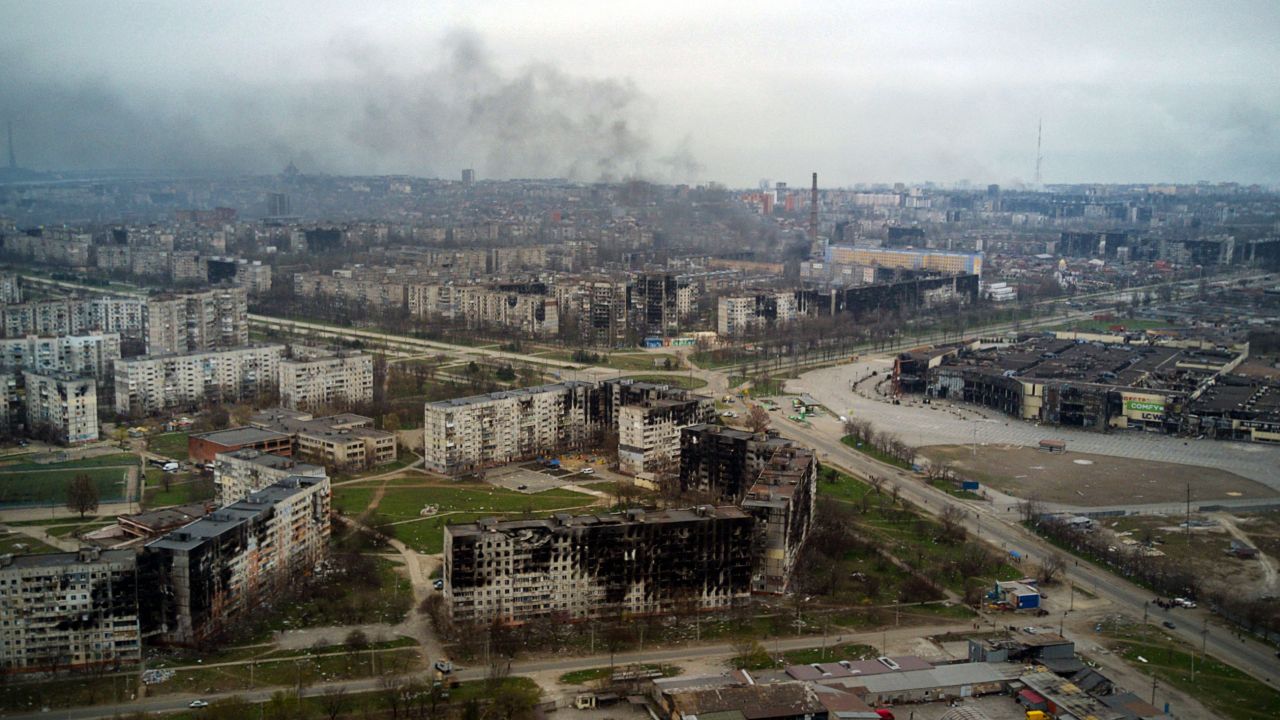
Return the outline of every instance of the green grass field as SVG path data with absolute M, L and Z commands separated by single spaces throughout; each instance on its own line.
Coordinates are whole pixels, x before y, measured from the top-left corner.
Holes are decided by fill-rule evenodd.
M 880 653 L 877 649 L 870 646 L 854 643 L 839 645 L 832 644 L 828 646 L 797 650 L 785 651 L 783 656 L 787 664 L 809 664 L 831 662 L 842 660 L 859 660 L 878 657 Z
M 700 378 L 686 375 L 673 374 L 669 375 L 651 374 L 642 374 L 638 375 L 629 375 L 628 378 L 638 381 L 659 384 L 667 384 L 676 387 L 692 390 L 699 389 L 707 385 L 706 381 Z
M 128 453 L 116 453 L 112 454 L 59 462 L 41 463 L 27 462 L 8 464 L 0 464 L 0 473 L 7 473 L 23 471 L 37 471 L 82 468 L 115 467 L 136 467 L 139 463 L 138 457 Z
M 20 550 L 26 554 L 38 554 L 60 552 L 59 549 L 26 535 L 15 533 L 0 536 L 0 554 L 19 552 L 18 545 L 24 545 L 25 549 Z
M 1173 638 L 1154 626 L 1141 624 L 1119 625 L 1109 621 L 1102 632 L 1116 644 L 1117 654 L 1136 669 L 1149 676 L 1154 673 L 1162 685 L 1172 685 L 1223 716 L 1240 720 L 1259 720 L 1280 717 L 1280 693 L 1237 669 L 1201 655 L 1193 647 Z M 1196 671 L 1194 681 L 1191 673 L 1193 653 Z M 1161 696 L 1157 691 L 1157 704 L 1161 703 Z
M 214 487 L 212 482 L 201 480 L 191 480 L 184 476 L 175 476 L 169 490 L 163 489 L 159 482 L 153 487 L 149 481 L 144 493 L 143 504 L 150 509 L 178 505 L 210 499 L 214 496 Z
M 153 453 L 178 460 L 189 460 L 188 450 L 188 433 L 182 432 L 172 432 L 151 437 L 148 441 L 148 449 Z
M 676 370 L 680 369 L 680 360 L 673 355 L 657 353 L 639 353 L 631 354 L 613 353 L 608 356 L 608 362 L 603 366 L 621 370 L 665 370 L 667 361 L 671 362 L 671 369 Z
M 550 490 L 534 494 L 527 494 L 484 485 L 471 485 L 464 487 L 440 486 L 415 487 L 389 486 L 377 509 L 379 515 L 391 521 L 417 519 L 423 507 L 429 504 L 437 505 L 441 512 L 456 511 L 501 513 L 546 510 L 587 505 L 595 501 L 592 496 L 568 490 Z M 346 515 L 359 515 L 367 508 L 377 488 L 377 482 L 366 484 L 359 483 L 334 488 L 333 505 Z
M 596 500 L 592 496 L 568 490 L 550 490 L 531 495 L 480 484 L 469 484 L 461 487 L 445 486 L 410 487 L 390 483 L 377 509 L 378 520 L 389 524 L 378 526 L 419 552 L 433 554 L 443 550 L 443 529 L 446 524 L 461 524 L 496 515 L 515 515 L 527 512 L 535 516 L 543 516 L 558 509 L 586 507 Z M 338 511 L 351 516 L 360 516 L 368 507 L 380 483 L 373 482 L 368 484 L 360 483 L 334 488 L 333 505 Z M 443 515 L 423 518 L 419 511 L 428 504 L 436 504 Z
M 941 524 L 904 503 L 893 501 L 891 487 L 886 484 L 878 493 L 868 484 L 843 473 L 836 473 L 834 482 L 822 478 L 818 484 L 819 500 L 830 499 L 849 505 L 861 511 L 852 518 L 858 532 L 882 547 L 891 548 L 895 557 L 908 566 L 927 575 L 945 587 L 963 595 L 966 583 L 974 578 L 967 577 L 959 570 L 966 555 L 973 549 L 973 541 L 943 542 L 936 539 L 942 536 Z M 879 578 L 874 600 L 893 602 L 897 596 L 897 588 L 908 576 L 904 569 L 883 559 L 879 553 L 851 550 L 840 562 L 839 574 L 846 577 L 858 573 Z M 993 555 L 987 571 L 980 579 L 985 583 L 996 580 L 1011 580 L 1022 576 L 1021 571 Z M 955 609 L 930 606 L 915 606 L 911 611 L 947 617 L 968 617 L 973 614 L 966 608 Z
M 83 473 L 89 476 L 97 488 L 100 503 L 122 501 L 125 497 L 127 468 L 85 467 L 64 468 L 59 465 L 49 465 L 39 470 L 13 471 L 8 468 L 0 469 L 0 506 L 11 505 L 44 505 L 65 503 L 66 497 L 66 488 L 76 475 Z

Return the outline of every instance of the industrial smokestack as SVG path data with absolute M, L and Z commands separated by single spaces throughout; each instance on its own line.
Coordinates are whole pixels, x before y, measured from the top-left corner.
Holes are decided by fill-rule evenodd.
M 8 167 L 11 169 L 17 169 L 13 135 L 13 125 L 12 120 L 9 120 L 7 124 L 8 136 Z
M 818 236 L 818 176 L 815 171 L 812 175 L 811 201 L 810 206 L 809 234 L 810 240 L 816 243 Z

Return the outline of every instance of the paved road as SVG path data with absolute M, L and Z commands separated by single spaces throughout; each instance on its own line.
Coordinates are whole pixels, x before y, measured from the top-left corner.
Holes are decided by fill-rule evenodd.
M 582 368 L 582 364 L 567 361 L 550 359 L 522 353 L 497 350 L 489 348 L 463 346 L 364 329 L 336 327 L 320 323 L 286 319 L 250 314 L 248 317 L 251 327 L 264 327 L 325 337 L 334 337 L 372 341 L 413 354 L 428 352 L 472 359 L 482 356 L 527 364 L 547 365 L 556 368 Z
M 966 510 L 965 528 L 978 537 L 1007 552 L 1015 550 L 1032 562 L 1057 550 L 1019 525 L 1016 512 L 991 509 L 987 503 L 963 501 L 925 484 L 912 474 L 874 461 L 840 443 L 841 428 L 837 420 L 827 419 L 808 428 L 791 422 L 780 423 L 779 429 L 782 433 L 807 443 L 823 453 L 823 461 L 837 464 L 864 476 L 877 476 L 899 485 L 902 497 L 928 512 L 939 515 L 947 505 L 958 505 Z M 1249 639 L 1236 638 L 1229 631 L 1208 625 L 1209 611 L 1202 610 L 1180 611 L 1178 628 L 1170 632 L 1198 648 L 1203 643 L 1210 654 L 1274 686 L 1280 685 L 1280 663 L 1271 647 Z M 1135 617 L 1143 617 L 1148 602 L 1154 599 L 1151 593 L 1085 561 L 1081 561 L 1066 570 L 1066 579 L 1078 586 L 1090 589 L 1096 595 L 1112 602 Z
M 1170 436 L 1132 431 L 1105 434 L 1064 427 L 1041 426 L 963 404 L 951 405 L 945 402 L 923 405 L 910 402 L 898 405 L 867 397 L 851 389 L 851 383 L 875 371 L 880 378 L 892 370 L 892 359 L 883 357 L 864 359 L 855 363 L 811 371 L 787 383 L 787 391 L 809 393 L 826 407 L 839 414 L 870 419 L 877 429 L 893 432 L 909 444 L 919 446 L 946 444 L 1011 444 L 1035 447 L 1042 438 L 1065 439 L 1070 451 L 1217 468 L 1255 480 L 1280 492 L 1280 447 L 1262 444 L 1185 439 Z
M 578 670 L 643 663 L 676 663 L 689 660 L 728 659 L 737 653 L 732 644 L 721 643 L 619 653 L 612 656 L 606 653 L 558 659 L 518 661 L 510 664 L 511 675 L 528 675 L 547 672 L 560 673 Z M 215 695 L 175 695 L 141 699 L 126 704 L 104 705 L 56 710 L 50 713 L 25 713 L 11 714 L 0 707 L 0 717 L 31 720 L 55 717 L 70 720 L 92 720 L 119 717 L 139 712 L 164 712 L 184 710 L 192 700 L 198 697 L 209 701 L 234 696 L 256 703 L 266 702 L 277 691 L 295 691 L 294 687 L 276 687 L 250 691 L 231 692 Z M 877 647 L 887 642 L 897 644 L 921 637 L 964 630 L 971 627 L 966 623 L 908 627 L 858 634 L 833 634 L 828 636 L 826 643 L 859 643 Z M 375 691 L 384 687 L 382 677 L 318 684 L 301 689 L 304 697 L 313 697 L 342 688 L 351 693 Z M 821 635 L 767 642 L 767 649 L 773 653 L 817 647 L 824 643 Z M 467 667 L 456 670 L 455 677 L 461 681 L 483 680 L 490 671 L 485 667 Z M 424 680 L 424 673 L 401 676 L 405 680 Z

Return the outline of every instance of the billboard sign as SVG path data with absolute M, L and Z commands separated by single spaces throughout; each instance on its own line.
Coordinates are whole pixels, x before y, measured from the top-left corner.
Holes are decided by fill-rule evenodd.
M 1124 395 L 1124 402 L 1125 414 L 1128 418 L 1149 421 L 1163 421 L 1165 417 L 1165 406 L 1163 397 L 1150 395 Z

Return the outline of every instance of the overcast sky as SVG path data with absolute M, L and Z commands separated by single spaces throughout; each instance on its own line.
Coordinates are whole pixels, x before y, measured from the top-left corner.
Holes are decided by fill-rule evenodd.
M 473 166 L 481 177 L 573 177 L 585 180 L 641 176 L 660 181 L 718 181 L 741 187 L 765 178 L 801 184 L 816 170 L 824 186 L 903 181 L 1030 182 L 1034 176 L 1037 122 L 1043 119 L 1044 182 L 1213 181 L 1280 182 L 1280 2 L 853 2 L 483 2 L 122 2 L 0 1 L 0 118 L 13 120 L 20 165 L 42 169 L 135 168 L 203 173 L 270 173 L 293 161 L 305 172 L 456 177 L 460 168 Z

